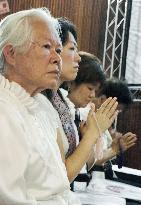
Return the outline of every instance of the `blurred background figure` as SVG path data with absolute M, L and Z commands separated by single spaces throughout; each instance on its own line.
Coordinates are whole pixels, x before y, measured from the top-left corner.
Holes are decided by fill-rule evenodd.
M 87 115 L 90 109 L 90 102 L 94 102 L 97 110 L 101 104 L 107 99 L 106 94 L 108 91 L 108 97 L 113 96 L 117 97 L 117 102 L 119 99 L 119 108 L 122 109 L 128 105 L 132 102 L 131 95 L 127 86 L 123 81 L 115 80 L 108 80 L 105 81 L 105 78 L 100 61 L 97 57 L 89 53 L 83 52 L 78 52 L 81 57 L 81 61 L 79 64 L 79 70 L 77 76 L 75 80 L 71 82 L 70 88 L 68 94 L 64 92 L 64 96 L 66 96 L 66 100 L 70 106 L 71 112 L 75 122 L 75 112 L 79 107 L 85 107 L 78 110 L 80 111 L 80 120 L 87 120 Z M 94 170 L 104 169 L 103 165 L 105 162 L 119 154 L 122 146 L 122 151 L 125 151 L 134 145 L 136 141 L 136 135 L 130 132 L 129 132 L 122 136 L 122 133 L 116 133 L 116 138 L 113 139 L 107 129 L 103 136 L 103 158 L 99 160 L 96 159 L 94 161 L 94 154 L 93 152 L 88 162 L 89 168 L 90 168 L 93 162 L 100 166 L 94 166 Z M 112 167 L 106 164 L 106 171 Z M 79 135 L 80 138 L 80 129 L 77 124 Z M 100 95 L 97 97 L 95 97 L 95 93 Z M 112 179 L 112 172 L 111 177 Z

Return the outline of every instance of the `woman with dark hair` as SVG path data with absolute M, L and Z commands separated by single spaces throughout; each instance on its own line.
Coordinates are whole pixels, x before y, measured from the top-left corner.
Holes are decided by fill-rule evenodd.
M 81 62 L 79 64 L 79 70 L 76 79 L 72 81 L 68 95 L 65 98 L 71 110 L 71 113 L 75 121 L 79 131 L 80 127 L 78 127 L 77 121 L 75 117 L 75 110 L 79 107 L 80 116 L 80 120 L 86 120 L 90 107 L 89 103 L 92 102 L 95 97 L 95 92 L 101 93 L 100 97 L 104 97 L 101 99 L 101 103 L 98 108 L 99 108 L 102 103 L 109 97 L 117 97 L 118 105 L 118 111 L 122 107 L 131 103 L 131 95 L 127 86 L 123 81 L 115 80 L 105 80 L 105 76 L 102 70 L 102 65 L 97 57 L 89 53 L 80 51 L 79 54 L 81 58 Z M 91 156 L 87 162 L 88 168 L 92 166 L 95 160 L 95 164 L 92 170 L 100 171 L 104 170 L 103 166 L 105 162 L 114 157 L 120 153 L 120 146 L 125 151 L 134 145 L 135 145 L 136 137 L 133 133 L 129 132 L 124 135 L 119 134 L 117 138 L 112 140 L 110 134 L 107 129 L 106 132 L 102 134 L 102 138 L 98 140 L 95 146 L 95 151 L 91 152 Z M 81 175 L 75 180 L 77 181 L 86 172 L 86 168 L 81 170 Z M 98 153 L 100 152 L 103 153 L 102 157 L 98 159 Z M 78 140 L 81 140 L 80 132 L 77 136 Z M 100 147 L 97 147 L 99 143 Z M 104 166 L 107 167 L 107 164 Z M 96 106 L 97 109 L 97 103 Z M 107 170 L 106 173 L 107 175 Z
M 62 95 L 60 90 L 58 89 L 61 84 L 65 81 L 70 81 L 75 79 L 77 75 L 80 60 L 80 56 L 78 55 L 77 46 L 77 35 L 75 27 L 72 23 L 65 18 L 59 18 L 58 20 L 61 27 L 61 32 L 60 37 L 62 42 L 63 48 L 63 50 L 61 54 L 62 60 L 62 72 L 60 77 L 60 81 L 56 92 L 49 90 L 47 90 L 44 92 L 50 100 L 55 108 L 59 114 L 63 128 L 64 131 L 67 137 L 68 144 L 65 140 L 65 144 L 64 149 L 66 157 L 67 157 L 72 154 L 76 147 L 76 140 L 75 131 L 73 126 L 73 122 L 71 119 L 71 114 L 68 106 Z
M 126 82 L 115 78 L 111 78 L 106 80 L 102 88 L 96 97 L 93 101 L 94 102 L 97 109 L 101 106 L 101 105 L 108 97 L 112 97 L 114 96 L 117 98 L 118 104 L 117 108 L 120 113 L 132 103 L 132 98 L 131 93 Z M 128 132 L 123 135 L 120 133 L 116 131 L 117 118 L 114 124 L 113 122 L 113 126 L 109 129 L 110 133 L 108 132 L 106 132 L 107 138 L 105 135 L 105 141 L 103 149 L 104 151 L 104 158 L 97 162 L 97 165 L 101 165 L 110 159 L 111 159 L 117 155 L 119 154 L 121 148 L 122 146 L 122 151 L 125 151 L 131 147 L 135 145 L 136 141 L 137 140 L 136 135 L 131 132 Z M 114 125 L 114 129 L 113 127 Z
M 79 68 L 77 76 L 74 81 L 72 81 L 68 95 L 69 99 L 75 104 L 75 107 L 79 108 L 87 106 L 88 103 L 92 101 L 92 100 L 95 96 L 95 92 L 99 90 L 103 85 L 106 79 L 103 71 L 102 70 L 102 65 L 100 61 L 97 57 L 92 54 L 86 52 L 80 51 L 79 54 L 81 58 L 81 62 L 79 64 Z
M 99 99 L 101 101 L 99 105 L 103 103 L 108 97 L 111 97 L 116 96 L 117 97 L 118 105 L 118 110 L 122 111 L 123 110 L 129 106 L 132 102 L 132 96 L 127 84 L 125 81 L 117 79 L 118 78 L 111 78 L 106 80 L 104 85 L 101 90 L 98 97 L 96 98 Z
M 63 49 L 61 53 L 62 61 L 62 70 L 58 87 L 56 92 L 52 92 L 51 101 L 58 113 L 66 136 L 62 138 L 63 142 L 63 147 L 65 150 L 65 163 L 69 180 L 72 182 L 88 159 L 91 151 L 94 145 L 99 137 L 99 130 L 97 124 L 93 115 L 93 110 L 90 112 L 87 123 L 85 126 L 85 131 L 83 135 L 83 138 L 80 143 L 76 141 L 76 131 L 73 124 L 74 123 L 71 114 L 70 110 L 67 103 L 62 95 L 61 90 L 60 92 L 59 86 L 63 84 L 64 82 L 68 82 L 72 81 L 76 78 L 79 67 L 79 63 L 81 59 L 78 53 L 77 46 L 77 36 L 74 25 L 66 19 L 60 18 L 59 21 L 62 31 L 60 36 L 62 41 Z M 117 105 L 115 97 L 114 99 L 109 98 L 104 104 L 102 108 L 96 113 L 97 121 L 100 127 L 101 131 L 103 131 L 109 127 L 117 114 L 115 111 Z M 61 143 L 61 137 L 58 140 L 59 146 Z M 111 113 L 108 117 L 106 113 Z M 61 147 L 61 152 L 64 152 Z M 48 91 L 46 91 L 47 96 Z
M 92 54 L 86 52 L 80 51 L 79 54 L 81 58 L 81 62 L 79 64 L 79 69 L 77 75 L 77 76 L 74 81 L 71 82 L 70 88 L 67 97 L 64 92 L 64 97 L 67 102 L 69 106 L 71 111 L 72 117 L 77 127 L 78 131 L 77 135 L 76 133 L 78 143 L 82 138 L 79 127 L 77 124 L 76 115 L 76 110 L 78 111 L 82 110 L 77 108 L 85 108 L 88 114 L 87 110 L 89 111 L 91 106 L 90 105 L 90 104 L 95 96 L 95 92 L 97 92 L 103 86 L 106 79 L 103 71 L 102 70 L 102 65 L 100 61 L 97 57 Z M 89 158 L 88 163 L 88 168 L 90 168 L 93 164 L 95 160 L 95 159 L 100 156 L 95 156 L 100 152 L 100 148 L 96 146 L 97 147 L 94 152 L 92 149 L 91 156 L 91 161 Z M 80 115 L 80 120 L 81 122 L 82 118 L 81 112 Z M 86 121 L 88 119 L 86 118 L 82 119 Z

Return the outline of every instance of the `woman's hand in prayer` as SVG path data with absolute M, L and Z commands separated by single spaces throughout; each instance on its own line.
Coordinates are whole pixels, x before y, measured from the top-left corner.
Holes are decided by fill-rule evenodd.
M 83 135 L 84 136 L 88 137 L 86 138 L 90 137 L 94 142 L 95 143 L 100 135 L 98 127 L 96 121 L 94 113 L 95 112 L 95 108 L 94 104 L 92 104 L 87 119 L 87 121 L 82 121 L 80 124 L 80 131 L 83 139 Z
M 114 133 L 114 139 L 112 135 L 113 141 L 111 146 L 113 151 L 117 154 L 121 151 L 119 150 L 122 149 L 122 151 L 126 151 L 127 150 L 136 144 L 137 139 L 136 135 L 131 132 L 127 132 L 126 134 L 122 135 L 121 133 L 117 132 Z M 112 133 L 113 135 L 113 132 Z
M 117 116 L 118 115 L 118 111 L 116 110 L 117 108 L 118 102 L 116 100 L 118 99 L 114 97 L 114 98 L 109 97 L 101 106 L 96 112 L 95 114 L 97 123 L 99 127 L 100 132 L 103 133 L 105 131 L 110 127 Z

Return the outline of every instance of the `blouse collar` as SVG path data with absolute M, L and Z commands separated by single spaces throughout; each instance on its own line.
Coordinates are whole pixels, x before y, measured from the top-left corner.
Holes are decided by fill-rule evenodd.
M 69 107 L 70 110 L 74 121 L 75 118 L 75 111 L 76 109 L 74 104 L 68 97 L 68 92 L 65 90 L 61 88 L 60 90 Z
M 1 90 L 3 88 L 10 91 L 11 92 L 17 97 L 18 97 L 18 98 L 25 107 L 30 110 L 35 110 L 37 108 L 38 104 L 34 97 L 31 97 L 29 93 L 25 92 L 27 91 L 17 83 L 13 81 L 11 82 L 2 75 L 0 73 L 0 86 Z

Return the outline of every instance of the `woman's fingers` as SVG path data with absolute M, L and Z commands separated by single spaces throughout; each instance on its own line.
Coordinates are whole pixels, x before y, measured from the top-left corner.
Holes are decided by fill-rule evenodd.
M 117 117 L 119 112 L 117 111 L 119 110 L 116 110 L 113 115 L 112 114 L 109 118 L 111 122 L 111 125 Z
M 132 139 L 129 141 L 124 142 L 127 144 L 134 143 L 135 143 L 137 139 Z
M 99 113 L 103 114 L 103 118 L 105 115 L 105 121 L 107 117 L 109 120 L 113 122 L 113 118 L 114 120 L 115 118 L 116 117 L 118 113 L 116 111 L 118 103 L 116 100 L 118 98 L 111 98 L 111 97 L 107 99 L 102 105 L 98 111 Z
M 127 149 L 128 149 L 135 145 L 137 143 L 130 143 L 129 145 L 128 143 Z
M 118 99 L 115 97 L 113 98 L 111 97 L 107 99 L 97 111 L 96 114 L 96 118 L 101 131 L 102 132 L 103 132 L 110 127 L 113 121 L 114 121 L 118 114 L 118 111 L 116 111 L 118 103 L 116 100 Z
M 90 106 L 93 112 L 95 112 L 95 104 L 93 103 L 91 103 Z
M 85 121 L 81 121 L 80 126 L 80 132 L 82 136 L 85 134 L 86 128 L 86 122 Z
M 127 132 L 124 136 L 123 134 L 123 138 L 126 143 L 131 142 L 135 142 L 137 139 L 136 135 L 130 132 L 128 134 Z
M 111 108 L 116 104 L 114 103 L 119 104 L 116 102 L 117 98 L 116 97 L 112 98 L 113 97 L 110 97 L 101 105 L 100 110 L 103 114 L 103 111 L 106 115 L 109 111 L 110 109 L 111 111 Z M 117 108 L 117 105 L 116 106 Z
M 90 121 L 94 113 L 94 109 L 92 108 L 91 108 L 88 114 L 87 121 L 88 123 Z
M 107 106 L 110 102 L 112 99 L 112 97 L 110 97 L 100 106 L 99 111 L 100 109 L 102 113 L 105 109 L 106 106 L 107 108 Z
M 107 116 L 109 119 L 112 118 L 116 111 L 118 103 L 116 101 L 108 112 L 108 110 L 105 110 L 105 112 Z M 118 112 L 117 111 L 117 113 L 118 113 Z
M 127 137 L 135 135 L 135 134 L 132 133 L 132 132 L 128 132 L 122 136 L 124 136 L 124 138 L 128 138 Z
M 127 143 L 124 147 L 123 145 L 123 150 L 126 151 L 127 150 L 136 144 L 137 143 L 133 142 L 128 144 Z
M 120 140 L 120 142 L 123 148 L 123 150 L 126 150 L 135 145 L 136 143 L 137 138 L 136 135 L 130 132 L 126 133 L 125 136 L 124 134 Z

